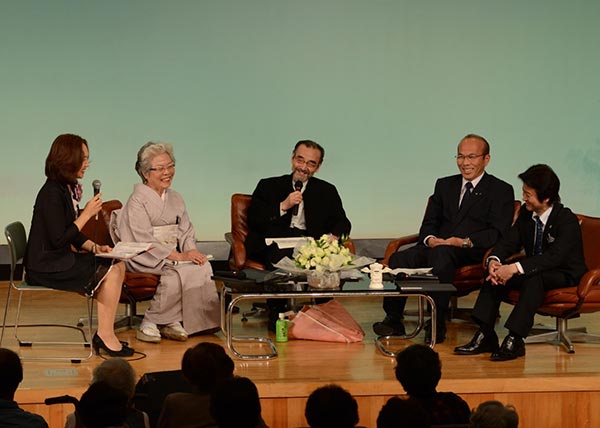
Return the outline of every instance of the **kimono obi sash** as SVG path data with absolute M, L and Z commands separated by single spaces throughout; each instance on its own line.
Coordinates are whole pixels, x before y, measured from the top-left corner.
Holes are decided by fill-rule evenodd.
M 157 226 L 153 226 L 153 235 L 156 240 L 162 244 L 166 246 L 171 250 L 176 250 L 178 242 L 178 224 L 170 224 L 172 225 Z

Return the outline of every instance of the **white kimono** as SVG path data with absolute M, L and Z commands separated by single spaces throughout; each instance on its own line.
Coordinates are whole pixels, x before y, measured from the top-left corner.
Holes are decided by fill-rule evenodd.
M 133 192 L 127 202 L 112 220 L 111 229 L 118 241 L 153 242 L 153 248 L 127 261 L 127 270 L 135 272 L 153 273 L 161 276 L 160 283 L 148 309 L 145 313 L 145 320 L 160 325 L 164 325 L 177 321 L 182 322 L 186 331 L 191 334 L 218 327 L 220 323 L 220 306 L 218 296 L 214 282 L 211 278 L 212 270 L 210 263 L 200 265 L 188 263 L 174 265 L 166 258 L 176 246 L 182 252 L 196 248 L 195 232 L 188 216 L 183 198 L 174 190 L 166 189 L 162 199 L 154 190 L 144 184 L 135 184 Z M 157 240 L 159 230 L 171 232 L 173 237 L 172 242 Z

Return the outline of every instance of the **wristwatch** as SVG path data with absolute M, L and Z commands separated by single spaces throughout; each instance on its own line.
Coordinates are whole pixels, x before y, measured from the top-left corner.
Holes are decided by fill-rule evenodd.
M 462 248 L 470 248 L 472 247 L 472 243 L 469 237 L 467 237 L 463 239 Z

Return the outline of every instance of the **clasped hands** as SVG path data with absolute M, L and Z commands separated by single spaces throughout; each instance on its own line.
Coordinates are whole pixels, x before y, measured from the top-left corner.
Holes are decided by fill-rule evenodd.
M 494 285 L 505 285 L 514 275 L 518 273 L 518 269 L 516 264 L 503 264 L 497 260 L 491 258 L 488 264 L 488 275 L 485 279 L 489 281 Z
M 464 240 L 458 237 L 452 237 L 445 239 L 432 236 L 427 241 L 427 246 L 432 248 L 443 245 L 459 247 L 462 247 Z

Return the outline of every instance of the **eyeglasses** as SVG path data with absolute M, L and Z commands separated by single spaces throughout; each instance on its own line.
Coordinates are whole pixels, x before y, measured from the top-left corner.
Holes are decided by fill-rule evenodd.
M 166 171 L 174 171 L 175 167 L 175 163 L 173 163 L 166 166 L 162 166 L 152 167 L 148 169 L 151 171 L 155 171 L 161 174 L 165 172 Z
M 460 155 L 455 155 L 455 159 L 459 162 L 462 162 L 468 159 L 468 160 L 472 161 L 480 157 L 486 156 L 488 154 L 481 154 L 477 155 L 473 154 L 467 155 L 458 154 Z
M 314 161 L 307 161 L 301 156 L 296 155 L 295 157 L 294 155 L 294 160 L 300 165 L 306 165 L 308 168 L 313 169 L 317 167 L 319 165 Z

